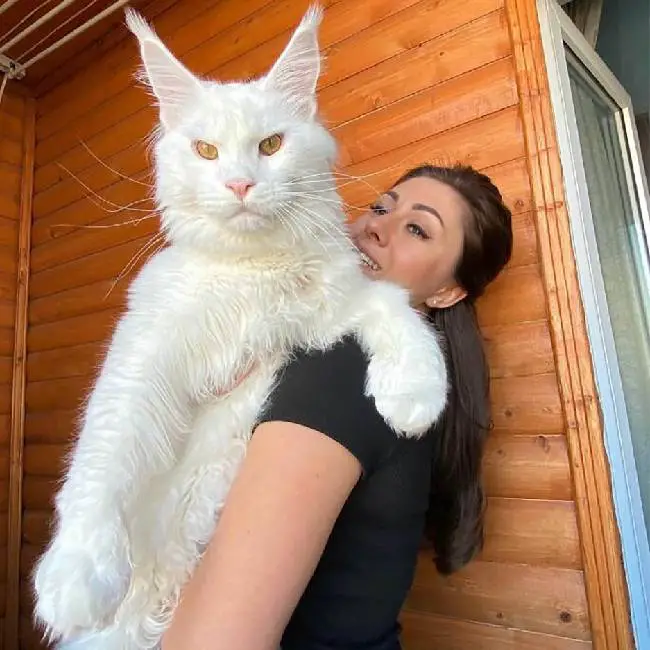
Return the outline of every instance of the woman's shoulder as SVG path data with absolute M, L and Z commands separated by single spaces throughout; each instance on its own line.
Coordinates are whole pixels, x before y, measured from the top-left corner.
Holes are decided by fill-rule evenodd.
M 395 445 L 398 439 L 397 434 L 391 430 L 376 410 L 374 400 L 365 394 L 365 385 L 368 360 L 364 351 L 354 337 L 347 336 L 326 350 L 298 351 L 279 373 L 276 384 L 263 411 L 261 421 L 284 421 L 300 424 L 316 430 L 339 442 L 357 457 L 366 473 L 372 470 Z
M 361 346 L 355 337 L 348 334 L 326 349 L 296 350 L 284 367 L 279 377 L 280 382 L 293 380 L 296 376 L 305 379 L 311 377 L 313 382 L 320 381 L 321 378 L 329 378 L 343 374 L 354 378 L 357 384 L 359 379 L 364 379 L 368 360 Z

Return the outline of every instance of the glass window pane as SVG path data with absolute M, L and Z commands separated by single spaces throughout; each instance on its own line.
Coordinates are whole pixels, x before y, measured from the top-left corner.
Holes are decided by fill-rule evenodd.
M 580 62 L 567 48 L 567 60 L 592 213 L 608 308 L 623 385 L 627 414 L 630 425 L 647 529 L 650 533 L 650 298 L 647 283 L 648 254 L 638 215 L 638 198 L 626 172 L 629 154 L 623 134 L 620 111 Z

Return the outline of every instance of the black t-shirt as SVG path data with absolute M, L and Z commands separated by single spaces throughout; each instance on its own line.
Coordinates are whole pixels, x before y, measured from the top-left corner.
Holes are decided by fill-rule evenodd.
M 284 369 L 262 417 L 262 421 L 290 421 L 319 431 L 340 443 L 358 459 L 363 469 L 361 478 L 350 494 L 334 526 L 319 563 L 286 629 L 282 642 L 282 650 L 380 650 L 397 647 L 397 618 L 412 581 L 428 503 L 430 477 L 432 432 L 417 441 L 397 436 L 387 425 L 375 409 L 374 401 L 363 394 L 368 360 L 355 340 L 348 338 L 326 352 L 299 353 Z

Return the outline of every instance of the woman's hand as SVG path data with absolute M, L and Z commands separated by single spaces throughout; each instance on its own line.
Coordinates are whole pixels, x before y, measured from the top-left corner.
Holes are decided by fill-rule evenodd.
M 360 477 L 361 467 L 357 459 L 340 444 L 321 433 L 297 424 L 282 422 L 266 422 L 258 427 L 249 445 L 246 458 L 232 487 L 214 536 L 200 564 L 185 589 L 171 625 L 163 639 L 162 650 L 277 650 L 285 627 L 319 560 L 333 525 L 350 492 Z

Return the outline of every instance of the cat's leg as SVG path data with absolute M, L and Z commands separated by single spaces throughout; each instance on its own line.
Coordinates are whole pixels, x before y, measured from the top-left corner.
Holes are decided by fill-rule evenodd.
M 243 382 L 230 393 L 202 406 L 193 424 L 191 435 L 177 465 L 172 471 L 169 483 L 173 487 L 159 510 L 164 521 L 151 576 L 139 580 L 143 590 L 149 589 L 149 594 L 140 593 L 138 611 L 142 613 L 142 633 L 148 638 L 152 638 L 166 629 L 174 605 L 184 584 L 191 575 L 205 548 L 212 537 L 225 501 L 245 454 L 251 431 L 271 388 L 276 366 L 267 363 L 260 366 Z M 160 608 L 161 597 L 167 606 Z
M 428 430 L 438 419 L 445 407 L 448 389 L 446 363 L 439 336 L 432 326 L 426 322 L 422 315 L 409 306 L 407 293 L 397 286 L 384 282 L 368 281 L 363 299 L 359 303 L 357 334 L 369 357 L 366 385 L 366 393 L 374 397 L 377 409 L 391 427 L 405 436 L 419 436 Z
M 52 541 L 38 562 L 34 574 L 34 584 L 36 599 L 35 616 L 51 638 L 65 638 L 78 630 L 102 627 L 111 617 L 127 590 L 131 574 L 127 525 L 128 509 L 139 489 L 150 477 L 172 465 L 181 434 L 187 429 L 188 412 L 181 380 L 175 376 L 176 366 L 170 361 L 174 354 L 173 340 L 165 340 L 164 355 L 150 328 L 146 333 L 136 329 L 127 316 L 120 324 L 97 382 L 89 398 L 79 437 L 72 454 L 63 485 L 55 499 L 56 527 Z

